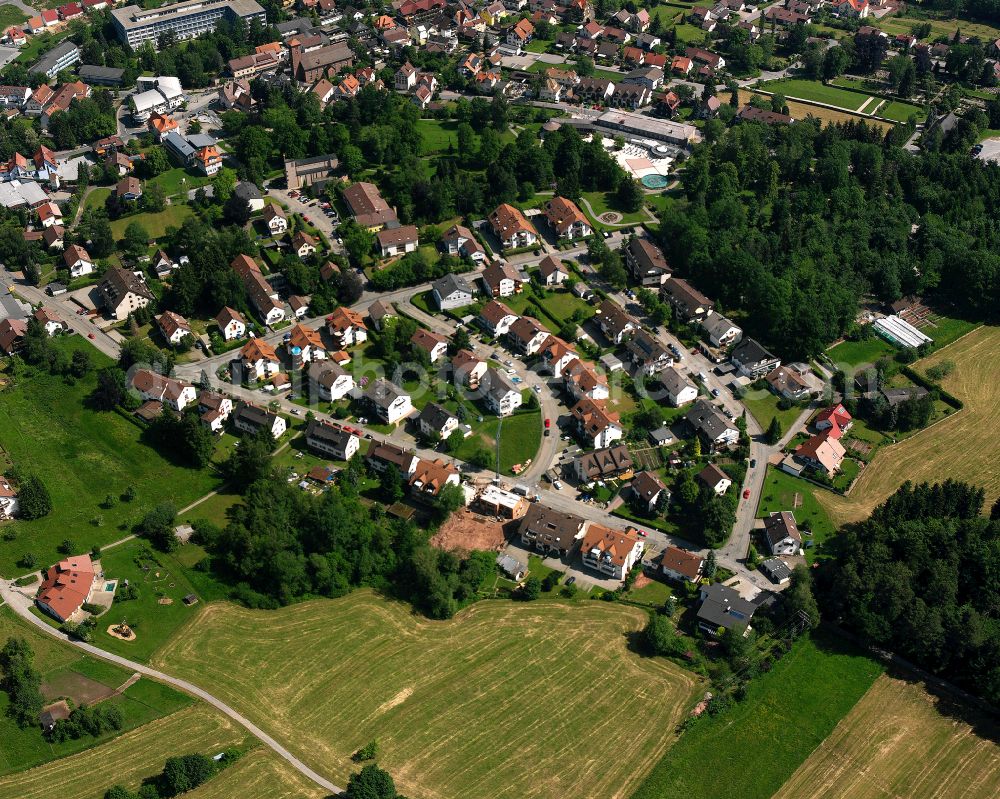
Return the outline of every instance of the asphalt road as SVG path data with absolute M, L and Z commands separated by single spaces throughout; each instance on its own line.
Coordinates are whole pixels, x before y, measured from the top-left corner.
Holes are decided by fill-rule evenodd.
M 172 686 L 209 704 L 242 726 L 303 775 L 332 794 L 342 794 L 344 790 L 310 768 L 264 731 L 240 713 L 211 694 L 196 685 L 145 665 L 105 651 L 93 645 L 75 640 L 49 625 L 29 611 L 33 601 L 28 596 L 11 588 L 10 584 L 5 581 L 0 584 L 0 596 L 15 613 L 40 630 L 96 657 Z

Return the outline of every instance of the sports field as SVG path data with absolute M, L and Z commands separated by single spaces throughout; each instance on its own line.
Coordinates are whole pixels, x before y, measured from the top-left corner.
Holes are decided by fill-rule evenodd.
M 839 110 L 788 100 L 786 104 L 792 117 L 797 120 L 803 120 L 811 116 L 825 124 L 833 124 L 863 120 L 870 126 L 886 131 L 894 126 L 890 123 L 874 120 L 863 115 L 844 110 Z M 741 104 L 747 104 L 754 94 L 744 89 L 739 89 L 739 96 Z M 728 93 L 723 93 L 723 99 L 728 101 Z M 766 97 L 758 94 L 757 97 Z
M 254 750 L 194 791 L 184 794 L 185 799 L 255 799 L 260 796 L 269 799 L 325 799 L 327 793 L 304 777 L 283 760 L 266 748 L 261 747 Z
M 904 796 L 908 799 L 988 799 L 996 796 L 1000 782 L 1000 746 L 984 737 L 980 737 L 968 722 L 941 713 L 937 706 L 939 700 L 926 692 L 921 685 L 882 676 L 778 792 L 774 799 L 808 799 L 819 796 L 829 799 L 887 799 Z
M 972 482 L 986 489 L 986 507 L 990 506 L 1000 492 L 1000 472 L 995 468 L 1000 449 L 1000 438 L 989 433 L 1000 410 L 1000 383 L 996 380 L 995 354 L 1000 346 L 1000 327 L 982 327 L 913 365 L 920 372 L 941 361 L 948 360 L 955 362 L 955 369 L 942 383 L 944 388 L 964 402 L 964 410 L 952 412 L 951 416 L 897 444 L 881 448 L 846 498 L 819 491 L 817 497 L 838 524 L 863 518 L 905 481 L 939 481 L 950 477 Z
M 794 98 L 827 104 L 851 111 L 856 111 L 870 99 L 871 95 L 851 91 L 824 84 L 822 82 L 802 79 L 785 79 L 764 82 L 757 86 L 762 90 L 783 95 L 787 98 Z
M 664 661 L 638 657 L 627 650 L 627 638 L 646 624 L 646 614 L 631 607 L 602 604 L 480 602 L 446 623 L 417 618 L 407 606 L 361 591 L 340 599 L 309 602 L 271 612 L 253 611 L 222 603 L 210 605 L 155 658 L 160 667 L 204 685 L 274 735 L 310 765 L 342 785 L 352 770 L 350 755 L 373 738 L 379 740 L 380 764 L 392 773 L 402 793 L 422 797 L 575 797 L 601 799 L 627 796 L 674 739 L 674 729 L 697 694 L 698 677 Z
M 194 753 L 213 755 L 228 747 L 245 745 L 245 730 L 221 714 L 199 704 L 124 734 L 110 742 L 75 755 L 57 760 L 29 771 L 0 778 L 0 799 L 51 799 L 54 795 L 64 799 L 100 799 L 108 788 L 117 783 L 136 790 L 144 778 L 161 772 L 165 759 L 171 756 Z

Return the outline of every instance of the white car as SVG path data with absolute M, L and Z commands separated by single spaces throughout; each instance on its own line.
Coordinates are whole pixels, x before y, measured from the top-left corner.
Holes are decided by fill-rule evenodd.
M 560 480 L 556 479 L 553 483 L 553 487 L 557 490 L 562 490 L 563 486 Z

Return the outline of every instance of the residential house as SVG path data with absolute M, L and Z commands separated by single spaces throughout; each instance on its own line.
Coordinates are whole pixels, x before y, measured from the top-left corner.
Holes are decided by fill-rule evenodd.
M 660 560 L 661 569 L 665 577 L 676 582 L 697 584 L 700 580 L 704 563 L 704 559 L 700 554 L 684 550 L 674 546 L 668 546 L 663 550 Z
M 454 225 L 442 236 L 442 246 L 449 255 L 467 258 L 477 263 L 481 263 L 486 257 L 485 251 L 468 228 L 458 225 Z
M 573 201 L 557 196 L 543 204 L 543 208 L 546 219 L 559 238 L 575 239 L 589 236 L 594 232 L 586 217 Z
M 39 221 L 44 228 L 48 228 L 62 223 L 62 213 L 58 206 L 50 201 L 39 206 L 36 210 Z
M 280 235 L 287 231 L 289 226 L 287 217 L 283 208 L 277 204 L 270 204 L 265 207 L 263 217 L 264 221 L 271 235 Z
M 125 320 L 129 314 L 146 307 L 155 299 L 140 273 L 117 267 L 110 267 L 105 273 L 98 287 L 98 294 L 107 313 L 116 320 Z
M 326 347 L 318 330 L 313 329 L 301 324 L 295 324 L 288 334 L 287 347 L 293 358 L 293 365 L 297 366 L 303 363 L 328 359 Z
M 530 317 L 521 317 L 510 326 L 507 335 L 508 342 L 512 350 L 521 355 L 532 355 L 538 352 L 549 333 L 538 321 Z
M 664 75 L 662 70 L 656 67 L 648 66 L 643 66 L 629 72 L 621 81 L 622 84 L 632 84 L 641 86 L 645 88 L 650 92 L 656 91 L 663 85 Z
M 404 92 L 408 92 L 415 88 L 417 81 L 417 69 L 408 61 L 396 71 L 394 78 L 394 86 L 397 91 Z
M 417 424 L 420 431 L 426 437 L 446 440 L 458 428 L 459 422 L 458 418 L 445 408 L 433 402 L 429 402 L 423 409 L 418 417 Z
M 390 381 L 384 378 L 379 378 L 370 382 L 364 393 L 365 398 L 371 406 L 379 419 L 388 424 L 394 424 L 413 412 L 413 407 L 411 397 Z
M 242 181 L 238 183 L 233 192 L 235 196 L 246 203 L 251 212 L 255 213 L 263 210 L 265 206 L 265 201 L 261 192 L 254 182 L 246 181 Z
M 313 419 L 308 424 L 305 435 L 306 444 L 309 449 L 315 453 L 333 458 L 340 461 L 348 461 L 357 453 L 360 447 L 360 438 L 355 434 L 327 422 Z
M 743 630 L 744 637 L 749 632 L 751 619 L 756 609 L 754 604 L 742 598 L 738 591 L 719 582 L 701 586 L 700 596 L 702 601 L 697 613 L 698 627 L 708 634 L 714 636 L 720 635 L 720 631 L 732 629 Z
M 35 597 L 35 601 L 39 608 L 61 622 L 65 622 L 87 602 L 96 577 L 95 569 L 88 554 L 66 557 L 48 569 Z
M 317 246 L 316 238 L 300 230 L 294 233 L 291 240 L 292 251 L 300 258 L 305 258 L 310 256 L 316 252 Z
M 42 238 L 47 248 L 60 250 L 64 247 L 65 228 L 61 225 L 58 224 L 45 228 L 42 233 Z
M 243 316 L 237 311 L 226 306 L 219 313 L 215 318 L 216 323 L 218 326 L 222 337 L 224 341 L 230 341 L 242 338 L 246 335 L 247 329 L 247 325 Z
M 635 564 L 640 559 L 645 547 L 643 540 L 636 533 L 614 530 L 595 523 L 591 523 L 581 544 L 581 552 L 584 565 L 614 579 L 624 580 Z
M 413 472 L 410 476 L 408 482 L 411 493 L 417 497 L 427 500 L 432 500 L 439 495 L 442 489 L 448 485 L 458 486 L 460 482 L 460 475 L 456 468 L 451 464 L 441 459 L 429 460 L 420 458 Z
M 693 47 L 687 47 L 683 55 L 695 62 L 704 64 L 713 70 L 718 70 L 724 68 L 726 63 L 725 59 L 721 56 L 705 49 Z
M 781 366 L 768 373 L 765 378 L 771 390 L 780 397 L 794 402 L 802 400 L 808 397 L 810 392 L 810 387 L 795 371 L 786 366 Z
M 523 284 L 520 272 L 509 263 L 501 261 L 493 261 L 482 272 L 481 279 L 487 295 L 495 297 L 506 297 L 522 292 Z
M 802 537 L 793 514 L 790 510 L 780 512 L 773 512 L 764 519 L 764 534 L 773 555 L 797 555 L 802 548 Z
M 142 184 L 138 179 L 132 176 L 127 176 L 117 183 L 115 187 L 114 193 L 117 199 L 121 201 L 138 201 L 142 196 Z
M 833 0 L 832 4 L 835 11 L 842 17 L 856 19 L 864 19 L 868 17 L 870 9 L 870 5 L 868 0 Z
M 21 319 L 11 318 L 0 320 L 0 348 L 5 354 L 10 355 L 19 350 L 23 347 L 25 337 L 27 333 L 27 325 L 25 321 Z
M 518 527 L 518 534 L 523 545 L 537 550 L 547 556 L 562 557 L 568 555 L 583 535 L 585 520 L 573 514 L 560 512 L 539 503 L 531 503 L 528 508 Z
M 77 278 L 92 273 L 95 268 L 94 262 L 87 250 L 80 245 L 74 244 L 66 248 L 63 255 L 64 263 L 69 272 L 71 278 Z
M 44 307 L 40 307 L 35 310 L 33 316 L 43 327 L 47 335 L 51 337 L 59 333 L 67 331 L 69 328 L 68 324 L 59 317 L 52 309 Z
M 463 349 L 458 351 L 451 361 L 453 381 L 458 385 L 463 386 L 475 391 L 487 370 L 487 364 L 468 349 Z
M 384 325 L 387 320 L 397 318 L 395 308 L 390 304 L 378 299 L 373 302 L 369 307 L 367 313 L 370 320 L 375 330 L 379 331 L 383 330 Z
M 721 314 L 715 313 L 702 319 L 700 324 L 706 332 L 711 343 L 716 347 L 727 347 L 740 341 L 743 333 L 742 329 Z
M 673 355 L 663 343 L 644 330 L 640 330 L 626 345 L 626 356 L 632 364 L 634 377 L 650 376 L 659 372 L 673 364 Z
M 846 450 L 839 440 L 833 435 L 831 428 L 815 435 L 798 446 L 794 452 L 796 459 L 807 466 L 824 473 L 831 479 L 841 468 L 842 463 L 846 455 Z
M 562 102 L 564 88 L 560 83 L 551 78 L 545 78 L 538 91 L 538 99 L 544 102 L 557 103 Z
M 415 470 L 419 459 L 412 451 L 404 449 L 396 445 L 385 443 L 377 443 L 370 450 L 366 459 L 368 464 L 374 471 L 382 473 L 391 468 L 397 469 L 403 478 L 408 478 Z
M 609 100 L 610 105 L 620 108 L 625 108 L 635 111 L 651 102 L 652 94 L 651 90 L 643 85 L 620 82 L 616 84 Z
M 383 258 L 396 256 L 415 251 L 419 243 L 418 234 L 418 229 L 412 225 L 399 226 L 401 227 L 383 229 L 376 234 L 376 243 Z
M 252 303 L 267 325 L 273 325 L 284 320 L 285 314 L 284 308 L 278 301 L 278 293 L 264 277 L 259 267 L 253 259 L 244 254 L 240 254 L 231 262 L 230 266 L 242 280 Z
M 493 337 L 498 337 L 507 334 L 510 328 L 519 318 L 510 308 L 498 300 L 489 300 L 479 313 L 478 321 L 482 328 Z
M 634 279 L 642 286 L 662 286 L 671 276 L 671 270 L 661 249 L 650 240 L 644 237 L 632 236 L 624 248 L 625 264 Z
M 366 182 L 357 182 L 344 189 L 342 197 L 350 212 L 359 226 L 366 228 L 369 232 L 376 233 L 388 226 L 396 225 L 397 219 L 396 212 L 384 201 L 376 185 Z
M 734 445 L 738 442 L 739 432 L 733 423 L 715 406 L 703 399 L 698 399 L 685 416 L 686 422 L 714 449 L 719 449 Z
M 522 403 L 522 394 L 520 389 L 502 372 L 491 367 L 487 367 L 486 371 L 479 385 L 485 405 L 495 415 L 502 417 L 511 415 Z
M 612 344 L 620 345 L 626 340 L 634 335 L 640 328 L 639 321 L 627 313 L 622 306 L 610 299 L 605 299 L 598 308 L 594 318 L 604 335 Z
M 575 422 L 577 431 L 587 445 L 595 449 L 601 449 L 609 447 L 613 442 L 622 438 L 623 430 L 619 415 L 609 410 L 603 402 L 584 398 L 577 402 L 571 410 L 571 415 Z
M 192 385 L 180 381 L 157 373 L 147 369 L 139 369 L 131 377 L 131 387 L 139 394 L 143 401 L 152 401 L 159 402 L 175 411 L 181 411 L 188 405 L 196 401 L 197 393 Z
M 613 446 L 582 454 L 576 457 L 573 462 L 573 470 L 580 483 L 589 484 L 599 480 L 622 479 L 629 479 L 633 474 L 633 461 L 627 446 L 619 444 Z
M 315 362 L 311 362 L 307 370 L 307 376 L 309 383 L 310 396 L 328 402 L 337 402 L 355 390 L 355 382 L 352 376 L 340 365 L 332 361 Z
M 495 234 L 500 241 L 504 249 L 514 249 L 533 246 L 538 242 L 538 234 L 535 228 L 518 208 L 505 203 L 499 206 L 489 215 L 488 220 Z
M 523 48 L 533 39 L 534 27 L 528 19 L 521 19 L 509 29 L 507 36 L 507 43 L 515 46 L 519 48 Z
M 740 373 L 752 380 L 760 379 L 780 366 L 780 359 L 769 352 L 753 338 L 745 338 L 734 348 L 730 355 L 730 360 Z
M 712 314 L 714 310 L 714 303 L 685 280 L 671 277 L 663 282 L 662 291 L 664 297 L 674 308 L 681 319 L 685 321 L 700 320 Z
M 243 375 L 247 378 L 254 380 L 264 380 L 278 373 L 280 369 L 280 361 L 274 348 L 260 337 L 249 340 L 241 349 L 237 359 L 242 367 Z
M 565 280 L 569 278 L 569 272 L 561 260 L 551 255 L 547 255 L 538 265 L 540 279 L 543 285 L 548 286 L 557 286 L 562 284 Z
M 749 105 L 742 108 L 738 113 L 736 118 L 742 122 L 758 122 L 770 126 L 791 124 L 794 120 L 791 116 Z
M 453 274 L 448 274 L 432 283 L 432 295 L 438 308 L 443 311 L 466 306 L 472 303 L 473 293 L 471 288 L 464 278 Z
M 698 387 L 679 370 L 671 367 L 664 370 L 660 375 L 660 379 L 669 401 L 675 407 L 680 407 L 697 399 L 698 395 Z
M 698 473 L 697 478 L 700 481 L 715 493 L 720 496 L 724 495 L 728 490 L 732 484 L 732 479 L 715 464 L 710 463 L 702 470 Z
M 302 295 L 291 295 L 288 299 L 289 308 L 291 309 L 293 318 L 301 320 L 306 317 L 311 301 L 311 297 Z
M 550 335 L 544 340 L 539 352 L 542 357 L 545 368 L 557 379 L 562 378 L 565 369 L 569 363 L 578 359 L 573 347 L 554 335 Z
M 263 408 L 247 403 L 241 403 L 232 414 L 234 428 L 238 431 L 255 435 L 266 430 L 275 440 L 279 439 L 287 429 L 287 424 L 284 417 Z
M 448 347 L 448 341 L 444 336 L 423 328 L 416 328 L 409 342 L 413 349 L 414 353 L 421 353 L 426 356 L 431 364 L 445 357 Z
M 631 496 L 647 512 L 653 512 L 664 502 L 669 501 L 670 493 L 667 487 L 657 474 L 649 471 L 642 471 L 635 475 L 630 485 Z
M 586 398 L 599 401 L 608 399 L 610 395 L 607 381 L 603 374 L 598 373 L 594 366 L 577 358 L 573 358 L 561 369 L 565 388 L 575 402 Z
M 583 103 L 598 104 L 608 103 L 615 89 L 615 84 L 610 80 L 602 78 L 583 77 L 574 89 L 574 97 Z
M 838 404 L 827 408 L 820 412 L 815 419 L 814 424 L 815 428 L 820 431 L 830 430 L 833 437 L 839 439 L 853 424 L 853 419 L 851 415 L 842 404 Z
M 233 412 L 233 404 L 230 398 L 220 393 L 209 390 L 202 390 L 198 396 L 198 408 L 202 424 L 214 433 L 223 433 L 225 422 Z
M 156 318 L 157 325 L 164 339 L 171 345 L 179 345 L 185 336 L 193 336 L 192 330 L 189 323 L 181 316 L 171 311 L 166 311 Z
M 326 325 L 328 333 L 333 339 L 336 349 L 342 350 L 367 341 L 367 328 L 360 313 L 340 305 L 326 319 Z

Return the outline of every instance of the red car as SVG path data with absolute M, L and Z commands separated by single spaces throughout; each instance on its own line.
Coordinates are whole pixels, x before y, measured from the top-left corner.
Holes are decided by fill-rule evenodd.
M 550 428 L 551 422 L 549 418 L 544 419 L 544 426 L 546 429 Z
M 95 340 L 95 335 L 92 331 L 91 333 L 88 333 L 88 338 L 93 340 L 94 338 Z
M 749 499 L 751 492 L 749 488 L 748 488 L 744 490 L 743 494 L 743 498 L 745 499 Z

